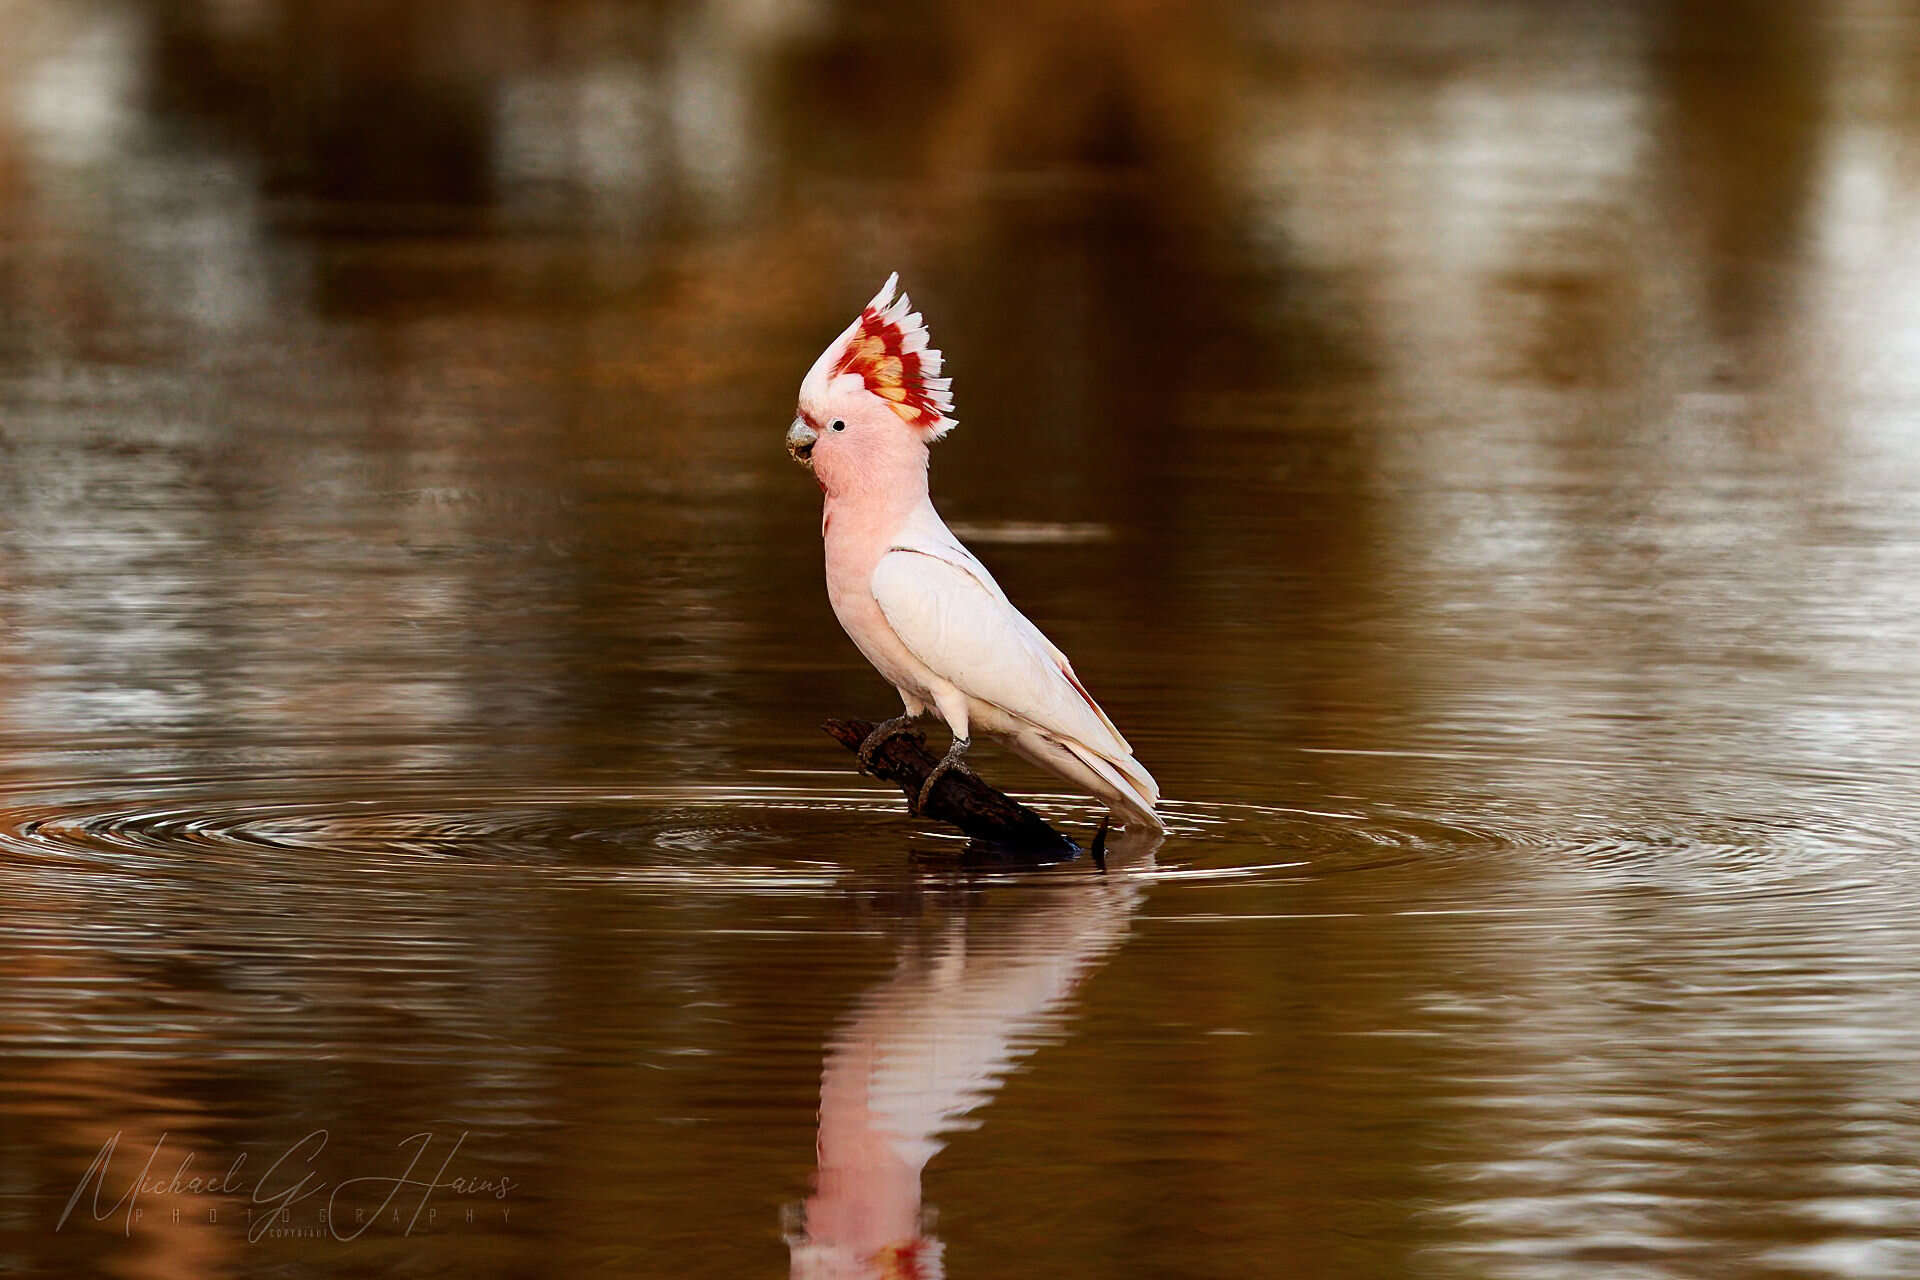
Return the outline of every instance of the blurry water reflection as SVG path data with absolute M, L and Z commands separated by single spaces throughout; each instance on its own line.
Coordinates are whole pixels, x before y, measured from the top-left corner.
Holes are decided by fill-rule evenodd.
M 1108 874 L 1088 883 L 1059 884 L 988 912 L 974 902 L 943 913 L 903 955 L 893 977 L 861 998 L 849 1020 L 830 1038 L 821 1083 L 815 1190 L 789 1224 L 792 1275 L 807 1280 L 944 1276 L 943 1249 L 922 1206 L 922 1170 L 957 1130 L 981 1125 L 974 1116 L 1021 1058 L 1055 1037 L 1078 987 L 1122 941 L 1147 889 L 1135 872 L 1151 869 L 1159 835 L 1124 834 L 1111 849 Z

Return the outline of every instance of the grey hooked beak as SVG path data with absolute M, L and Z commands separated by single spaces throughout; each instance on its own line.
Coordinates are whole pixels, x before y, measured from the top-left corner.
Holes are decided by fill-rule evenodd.
M 803 420 L 796 417 L 786 436 L 786 444 L 787 450 L 792 458 L 803 465 L 810 466 L 812 449 L 818 438 L 817 433 Z

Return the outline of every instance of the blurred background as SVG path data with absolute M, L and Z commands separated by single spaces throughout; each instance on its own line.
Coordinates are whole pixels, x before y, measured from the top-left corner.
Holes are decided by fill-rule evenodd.
M 1920 5 L 1906 0 L 1345 0 L 876 5 L 813 1 L 0 0 L 0 912 L 0 1269 L 13 1274 L 780 1274 L 780 1208 L 810 1194 L 822 1062 L 848 1061 L 850 1032 L 1018 1044 L 930 1114 L 977 1113 L 925 1169 L 950 1274 L 1463 1276 L 1913 1275 L 1920 1262 L 1920 306 Z M 815 488 L 780 447 L 801 374 L 894 269 L 948 356 L 960 428 L 933 453 L 935 501 L 1096 692 L 1164 786 L 1175 831 L 1117 907 L 1062 909 L 1067 880 L 931 878 L 906 859 L 948 847 L 855 779 L 817 721 L 892 709 L 826 608 Z M 473 1132 L 462 1157 L 520 1183 L 511 1224 L 249 1242 L 245 1226 L 55 1222 L 104 1140 L 270 1157 L 324 1127 L 336 1176 L 387 1173 L 407 1134 Z M 1045 935 L 1075 978 L 994 1017 L 963 1001 L 905 1031 L 870 1011 L 975 957 L 1033 954 Z M 1045 792 L 1050 784 L 991 754 L 988 777 Z

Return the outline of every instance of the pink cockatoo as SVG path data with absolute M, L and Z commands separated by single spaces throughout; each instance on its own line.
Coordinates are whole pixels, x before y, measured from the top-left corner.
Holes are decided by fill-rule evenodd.
M 901 696 L 906 713 L 881 724 L 860 748 L 863 765 L 880 743 L 932 708 L 950 727 L 952 746 L 919 791 L 917 810 L 942 774 L 960 764 L 976 731 L 1002 739 L 1016 752 L 1100 799 L 1118 821 L 1165 829 L 1155 811 L 1159 786 L 1134 757 L 1128 743 L 1078 680 L 1069 661 L 1010 601 L 983 565 L 946 526 L 929 499 L 929 445 L 954 427 L 950 386 L 922 318 L 896 290 L 896 274 L 816 361 L 801 384 L 797 415 L 785 439 L 791 456 L 811 469 L 825 496 L 822 528 L 829 599 L 837 618 L 858 649 Z

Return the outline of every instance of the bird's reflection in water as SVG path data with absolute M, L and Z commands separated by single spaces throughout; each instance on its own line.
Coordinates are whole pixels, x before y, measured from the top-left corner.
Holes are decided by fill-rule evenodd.
M 1002 899 L 992 891 L 904 947 L 893 977 L 865 995 L 828 1045 L 822 1076 L 814 1194 L 787 1215 L 792 1276 L 799 1280 L 929 1280 L 944 1275 L 943 1250 L 921 1198 L 921 1171 L 970 1114 L 987 1103 L 1015 1063 L 1035 1048 L 1048 1029 L 1066 1020 L 1075 989 L 1120 946 L 1149 883 L 1136 872 L 1151 869 L 1161 836 L 1144 830 L 1125 832 L 1109 846 L 1107 875 L 1076 864 L 1053 883 L 1023 880 Z

